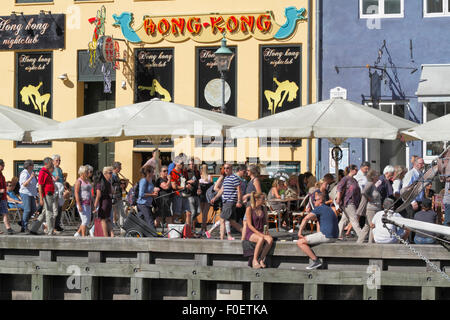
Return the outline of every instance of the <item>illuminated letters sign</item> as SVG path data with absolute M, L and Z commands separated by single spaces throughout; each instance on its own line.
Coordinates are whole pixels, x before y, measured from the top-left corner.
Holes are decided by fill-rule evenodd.
M 124 12 L 120 15 L 112 14 L 115 21 L 113 25 L 120 27 L 123 35 L 129 41 L 135 43 L 156 43 L 164 39 L 171 42 L 181 42 L 190 39 L 203 43 L 209 43 L 219 41 L 222 37 L 223 32 L 229 40 L 242 40 L 253 37 L 259 40 L 266 40 L 275 39 L 279 40 L 288 38 L 294 33 L 298 20 L 306 20 L 305 16 L 306 12 L 305 8 L 298 9 L 295 7 L 287 7 L 285 10 L 285 16 L 286 20 L 284 24 L 280 25 L 276 23 L 272 12 L 266 12 L 246 14 L 235 14 L 213 15 L 209 14 L 201 15 L 191 15 L 159 17 L 144 16 L 141 24 L 137 29 L 133 29 L 131 25 L 133 18 L 132 12 Z

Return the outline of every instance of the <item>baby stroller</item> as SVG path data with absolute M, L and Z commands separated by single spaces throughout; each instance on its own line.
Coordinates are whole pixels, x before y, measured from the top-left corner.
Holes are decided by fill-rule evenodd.
M 162 237 L 162 234 L 157 232 L 156 228 L 153 226 L 149 226 L 143 219 L 139 218 L 135 212 L 130 212 L 124 222 L 123 227 L 126 232 L 125 237 L 133 237 L 137 238 L 148 237 Z

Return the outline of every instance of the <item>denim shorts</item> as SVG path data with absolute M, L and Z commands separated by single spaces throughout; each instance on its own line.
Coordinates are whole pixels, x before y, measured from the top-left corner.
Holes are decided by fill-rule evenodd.
M 7 200 L 0 200 L 0 215 L 7 214 L 8 214 L 8 207 Z
M 175 196 L 173 200 L 172 209 L 174 215 L 180 215 L 186 212 L 186 211 L 190 212 L 190 207 L 188 198 L 186 198 L 179 196 Z

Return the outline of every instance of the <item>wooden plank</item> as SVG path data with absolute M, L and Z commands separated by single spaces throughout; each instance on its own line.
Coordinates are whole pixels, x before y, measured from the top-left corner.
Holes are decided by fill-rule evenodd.
M 230 241 L 190 239 L 120 238 L 87 237 L 82 239 L 70 237 L 53 237 L 41 236 L 37 237 L 27 236 L 11 236 L 3 237 L 0 243 L 0 249 L 57 250 L 63 250 L 90 251 L 94 248 L 99 251 L 162 252 L 209 254 L 229 254 L 242 255 L 242 245 L 240 241 Z M 378 259 L 409 259 L 416 260 L 420 258 L 413 254 L 402 244 L 367 244 L 345 243 L 332 243 L 318 245 L 313 249 L 319 257 L 359 258 Z M 418 250 L 422 252 L 431 260 L 450 260 L 450 256 L 444 247 L 437 245 L 412 245 Z M 284 242 L 277 242 L 273 254 L 277 256 L 305 256 L 294 243 Z

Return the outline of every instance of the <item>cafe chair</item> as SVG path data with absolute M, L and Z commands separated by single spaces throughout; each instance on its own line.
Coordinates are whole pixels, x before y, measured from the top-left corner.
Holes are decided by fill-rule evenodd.
M 10 217 L 12 217 L 11 223 L 16 223 L 22 220 L 22 215 L 21 217 L 22 211 L 22 210 L 16 206 L 12 207 L 14 208 L 8 208 L 8 213 Z
M 296 224 L 300 225 L 301 221 L 305 215 L 305 212 L 303 211 L 301 212 L 292 212 L 292 223 L 293 225 L 292 230 L 295 230 Z
M 268 223 L 274 223 L 276 228 L 277 233 L 279 230 L 279 222 L 281 211 L 277 210 L 274 210 L 268 201 L 266 201 L 266 205 L 269 210 L 268 211 Z

